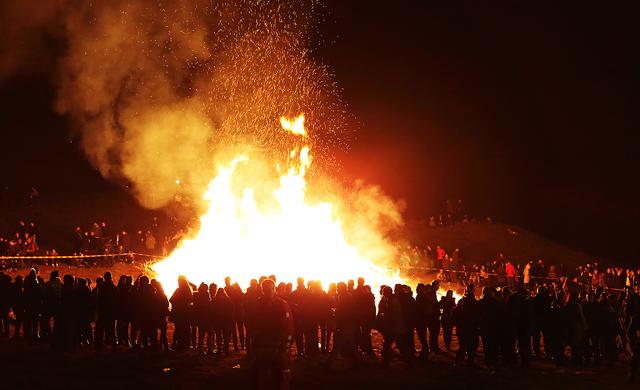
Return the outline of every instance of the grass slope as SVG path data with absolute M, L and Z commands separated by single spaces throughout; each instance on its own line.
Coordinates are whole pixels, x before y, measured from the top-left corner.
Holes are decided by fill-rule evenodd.
M 463 261 L 468 262 L 483 261 L 496 258 L 498 253 L 503 253 L 507 259 L 514 260 L 519 263 L 542 258 L 546 264 L 564 264 L 568 267 L 574 267 L 594 259 L 586 254 L 555 243 L 538 235 L 523 229 L 502 223 L 460 223 L 450 226 L 430 228 L 425 221 L 413 221 L 407 223 L 404 230 L 406 235 L 412 243 L 423 246 L 430 245 L 435 249 L 436 244 L 442 246 L 448 253 L 452 253 L 456 248 L 460 249 Z

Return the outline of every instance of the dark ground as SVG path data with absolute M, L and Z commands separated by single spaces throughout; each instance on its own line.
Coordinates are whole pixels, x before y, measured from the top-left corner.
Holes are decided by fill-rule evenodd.
M 184 354 L 123 351 L 113 353 L 109 351 L 98 355 L 89 346 L 75 353 L 57 354 L 44 345 L 27 345 L 21 340 L 16 341 L 3 339 L 0 343 L 0 373 L 2 377 L 2 389 L 77 388 L 139 388 L 172 389 L 225 387 L 237 389 L 251 387 L 251 370 L 244 354 L 232 354 L 225 359 L 190 352 Z M 341 388 L 360 389 L 417 389 L 432 388 L 463 389 L 468 388 L 583 389 L 634 388 L 625 384 L 626 360 L 613 367 L 556 368 L 545 360 L 535 361 L 530 369 L 502 369 L 492 376 L 481 368 L 457 367 L 453 365 L 454 352 L 450 352 L 445 356 L 439 356 L 426 363 L 418 363 L 411 369 L 397 358 L 388 370 L 381 368 L 380 362 L 364 358 L 358 368 L 352 368 L 348 360 L 339 360 L 333 369 L 328 370 L 323 366 L 326 356 L 294 361 L 293 389 L 337 389 Z M 375 335 L 376 353 L 379 354 L 380 336 Z M 477 361 L 482 366 L 482 358 Z

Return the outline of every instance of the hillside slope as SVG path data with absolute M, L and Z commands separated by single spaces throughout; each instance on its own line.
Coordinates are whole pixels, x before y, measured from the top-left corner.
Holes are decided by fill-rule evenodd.
M 450 226 L 432 228 L 424 221 L 410 221 L 405 226 L 404 233 L 411 243 L 422 246 L 431 245 L 434 249 L 436 245 L 441 245 L 449 254 L 459 247 L 463 261 L 468 262 L 484 261 L 495 258 L 498 253 L 502 253 L 509 259 L 522 263 L 528 260 L 536 260 L 542 258 L 547 264 L 562 263 L 571 268 L 593 260 L 589 255 L 560 245 L 529 231 L 509 225 L 500 223 L 460 223 Z

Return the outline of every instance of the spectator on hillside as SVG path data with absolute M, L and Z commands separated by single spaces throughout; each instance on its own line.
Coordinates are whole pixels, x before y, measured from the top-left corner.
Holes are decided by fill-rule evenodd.
M 515 287 L 516 283 L 516 267 L 510 262 L 512 261 L 507 261 L 507 264 L 505 268 L 505 271 L 507 275 L 507 283 L 511 288 Z
M 437 226 L 437 224 L 434 216 L 431 216 L 429 219 L 429 227 L 432 228 L 436 228 Z
M 438 268 L 443 269 L 444 269 L 444 261 L 446 253 L 444 249 L 439 245 L 437 245 L 436 248 L 436 255 Z
M 145 243 L 146 253 L 151 254 L 155 254 L 156 250 L 156 243 L 157 245 L 156 239 L 152 233 L 150 232 L 152 231 L 147 230 L 145 238 Z
M 28 230 L 26 223 L 22 220 L 21 219 L 18 223 L 17 230 L 18 238 L 23 237 L 24 237 Z
M 38 247 L 35 240 L 35 237 L 30 236 L 29 233 L 26 233 L 25 247 L 25 251 L 27 256 L 32 255 L 36 255 L 38 251 Z
M 30 223 L 29 221 L 29 225 L 27 229 L 28 233 L 35 239 L 33 240 L 37 239 L 38 230 L 36 226 L 35 222 L 31 221 Z
M 79 253 L 83 251 L 85 246 L 85 237 L 83 232 L 80 226 L 76 226 L 76 227 L 74 231 L 74 246 L 75 252 Z
M 529 288 L 531 281 L 531 268 L 532 262 L 527 262 L 523 270 L 523 281 L 525 288 Z

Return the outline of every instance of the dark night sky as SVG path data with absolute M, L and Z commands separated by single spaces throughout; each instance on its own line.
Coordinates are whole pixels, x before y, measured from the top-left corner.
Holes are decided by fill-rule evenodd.
M 361 124 L 350 151 L 343 157 L 345 174 L 381 184 L 390 195 L 408 200 L 407 217 L 426 217 L 446 198 L 463 198 L 478 215 L 486 215 L 536 231 L 559 242 L 601 256 L 639 261 L 640 240 L 637 169 L 640 165 L 638 121 L 640 71 L 640 12 L 633 2 L 564 2 L 500 5 L 475 4 L 454 6 L 446 2 L 406 1 L 383 2 L 330 0 L 332 20 L 322 25 L 323 35 L 336 42 L 322 47 L 318 54 L 335 72 L 351 111 Z M 50 111 L 55 90 L 45 82 L 46 76 L 18 76 L 0 84 L 0 125 L 3 131 L 2 182 L 13 188 L 33 183 L 48 191 L 119 191 L 99 178 L 68 138 L 68 124 Z

